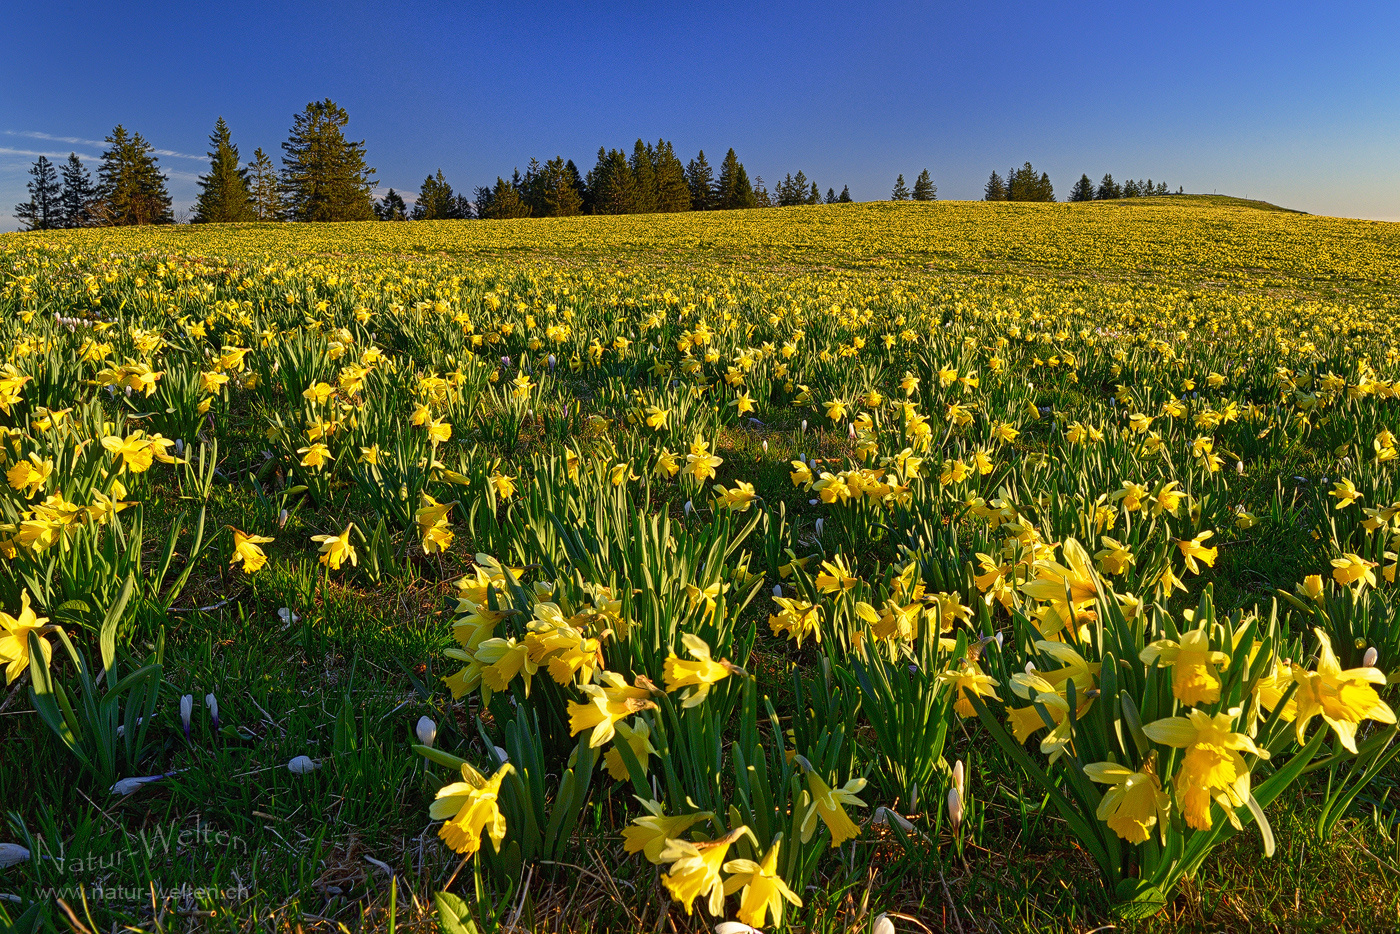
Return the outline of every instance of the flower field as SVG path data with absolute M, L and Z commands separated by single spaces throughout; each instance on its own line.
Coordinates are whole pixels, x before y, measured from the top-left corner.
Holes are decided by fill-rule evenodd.
M 0 236 L 0 663 L 8 685 L 0 694 L 0 917 L 21 930 L 750 931 L 1370 930 L 1400 925 L 1397 560 L 1400 546 L 1400 225 L 1313 217 L 1224 198 L 1167 197 L 1080 204 L 861 204 L 734 212 L 507 221 L 123 228 Z

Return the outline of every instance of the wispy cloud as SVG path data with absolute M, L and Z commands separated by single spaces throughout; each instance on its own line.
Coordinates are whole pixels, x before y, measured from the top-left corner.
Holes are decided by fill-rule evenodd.
M 29 157 L 45 156 L 51 158 L 66 159 L 69 153 L 52 151 L 41 151 L 4 147 L 0 147 L 0 155 L 13 155 Z M 97 156 L 79 153 L 80 157 L 92 160 L 101 158 Z
M 35 139 L 103 147 L 107 145 L 105 141 L 87 139 L 76 137 L 53 135 L 37 131 L 21 131 L 5 130 L 5 135 Z M 153 154 L 162 156 L 203 161 L 207 159 L 207 155 L 193 155 L 167 149 L 152 149 Z

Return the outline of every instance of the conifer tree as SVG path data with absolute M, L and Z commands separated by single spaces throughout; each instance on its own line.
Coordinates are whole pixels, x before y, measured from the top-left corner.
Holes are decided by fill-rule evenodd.
M 405 200 L 391 187 L 385 196 L 373 206 L 378 221 L 407 221 L 409 216 Z
M 71 153 L 62 171 L 62 191 L 60 195 L 60 226 L 67 228 L 79 228 L 89 226 L 92 222 L 91 207 L 97 193 L 88 171 L 75 153 Z
M 478 219 L 490 219 L 493 211 L 493 188 L 482 186 L 474 189 L 472 203 L 473 214 Z
M 171 200 L 151 145 L 138 133 L 130 134 L 119 124 L 105 140 L 110 148 L 103 153 L 99 173 L 99 196 L 93 212 L 104 223 L 110 225 L 130 225 L 174 223 Z
M 850 195 L 848 186 L 843 186 L 843 190 L 838 199 L 838 203 L 852 203 L 853 199 Z
M 277 221 L 282 219 L 284 210 L 278 176 L 272 161 L 260 147 L 254 151 L 254 158 L 248 165 L 250 191 L 256 221 Z
M 810 191 L 806 200 L 806 203 L 810 205 L 816 205 L 821 203 L 821 198 L 819 190 L 816 183 L 812 181 Z
M 833 204 L 837 203 L 837 197 L 834 188 L 829 187 L 826 195 L 825 202 L 827 204 Z
M 636 180 L 626 157 L 619 149 L 605 150 L 600 147 L 597 164 L 589 174 L 587 185 L 593 194 L 593 212 L 599 214 L 618 214 L 637 213 L 638 202 Z
M 453 212 L 454 196 L 452 187 L 447 183 L 441 170 L 437 170 L 436 176 L 430 175 L 426 177 L 420 188 L 412 213 L 412 220 L 425 220 L 448 219 Z
M 937 187 L 932 182 L 929 171 L 925 167 L 917 178 L 912 191 L 912 199 L 916 201 L 929 201 L 936 200 Z
M 195 203 L 192 221 L 198 223 L 248 222 L 256 218 L 248 182 L 248 171 L 241 165 L 237 147 L 232 142 L 227 124 L 220 115 L 210 138 L 210 173 L 199 177 L 200 193 Z
M 1021 168 L 1012 172 L 1007 185 L 1007 199 L 1013 201 L 1055 201 L 1054 192 L 1047 173 L 1037 174 L 1030 162 L 1025 162 Z
M 1007 192 L 1005 183 L 999 174 L 994 170 L 984 188 L 984 201 L 1003 201 L 1007 200 Z
M 654 151 L 656 199 L 656 210 L 663 212 L 673 212 L 688 211 L 692 209 L 692 195 L 686 176 L 684 167 L 674 152 L 673 143 L 659 139 Z
M 1130 178 L 1123 184 L 1122 193 L 1122 198 L 1137 198 L 1140 194 L 1141 190 L 1138 182 Z
M 523 201 L 517 188 L 513 182 L 509 182 L 498 176 L 497 182 L 491 193 L 491 202 L 489 218 L 494 219 L 508 219 L 529 217 L 531 213 L 531 207 Z
M 638 138 L 629 163 L 633 178 L 634 190 L 632 213 L 651 213 L 657 210 L 657 192 L 654 153 L 650 145 Z
M 903 175 L 901 173 L 897 178 L 896 182 L 891 194 L 890 201 L 905 201 L 910 200 L 910 192 L 905 183 Z
M 364 141 L 352 142 L 345 138 L 343 129 L 348 123 L 348 113 L 329 98 L 307 104 L 304 111 L 296 115 L 289 139 L 281 145 L 284 151 L 282 181 L 287 213 L 297 221 L 349 221 L 374 219 L 371 191 L 374 170 L 366 165 Z
M 715 205 L 715 184 L 713 171 L 706 158 L 702 149 L 695 159 L 690 160 L 686 168 L 686 180 L 690 189 L 692 210 L 700 211 L 713 209 Z
M 557 156 L 543 166 L 540 185 L 542 193 L 544 216 L 574 216 L 581 212 L 583 200 L 581 193 L 575 186 L 574 178 L 578 171 L 570 172 L 569 167 L 572 163 L 566 165 L 562 157 Z
M 1095 196 L 1097 200 L 1104 200 L 1117 199 L 1122 197 L 1122 191 L 1113 178 L 1111 174 L 1106 173 L 1101 180 L 1096 191 Z
M 742 164 L 737 159 L 734 149 L 730 147 L 722 163 L 718 185 L 717 198 L 718 206 L 722 209 L 739 209 L 756 207 L 758 203 L 754 189 Z
M 32 180 L 26 185 L 30 200 L 15 206 L 15 217 L 27 225 L 27 230 L 42 230 L 55 229 L 61 226 L 61 190 L 57 171 L 47 157 L 41 155 L 28 172 Z
M 1086 174 L 1082 174 L 1081 177 L 1072 189 L 1068 199 L 1071 202 L 1081 202 L 1093 200 L 1094 196 L 1094 186 L 1092 182 Z
M 750 188 L 751 200 L 747 207 L 754 208 L 759 208 L 776 206 L 776 198 L 768 192 L 762 176 L 755 175 Z

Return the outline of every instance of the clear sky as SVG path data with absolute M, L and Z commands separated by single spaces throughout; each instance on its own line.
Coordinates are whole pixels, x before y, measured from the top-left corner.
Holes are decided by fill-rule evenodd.
M 732 145 L 750 172 L 769 183 L 800 168 L 824 190 L 848 185 L 857 201 L 887 197 L 896 177 L 929 168 L 942 198 L 977 199 L 988 174 L 1029 160 L 1049 174 L 1062 198 L 1081 173 L 1164 180 L 1174 189 L 1247 195 L 1316 213 L 1400 221 L 1400 2 L 880 3 L 339 3 L 57 2 L 4 4 L 6 51 L 0 59 L 0 230 L 14 230 L 13 205 L 25 199 L 26 170 L 40 152 L 56 159 L 76 150 L 94 168 L 104 138 L 119 121 L 157 147 L 179 210 L 192 202 L 213 123 L 224 115 L 245 160 L 261 145 L 278 160 L 295 111 L 327 95 L 349 111 L 351 137 L 364 140 L 381 184 L 411 193 L 438 167 L 458 191 L 470 189 L 560 153 L 587 171 L 599 146 L 628 148 L 638 138 L 672 140 L 683 162 L 703 148 L 714 165 Z

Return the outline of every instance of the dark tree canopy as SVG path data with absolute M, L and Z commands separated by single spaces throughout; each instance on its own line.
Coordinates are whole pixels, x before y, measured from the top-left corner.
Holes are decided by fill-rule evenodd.
M 32 180 L 26 186 L 30 197 L 28 201 L 17 205 L 14 210 L 16 218 L 26 225 L 27 230 L 48 230 L 62 226 L 61 192 L 57 171 L 47 157 L 41 155 L 28 172 Z
M 250 181 L 250 192 L 256 221 L 277 221 L 283 218 L 284 210 L 279 179 L 273 162 L 262 149 L 258 148 L 254 153 L 254 159 L 249 163 Z
M 1083 174 L 1080 179 L 1071 190 L 1068 200 L 1071 202 L 1083 202 L 1093 200 L 1094 196 L 1094 186 L 1087 174 Z
M 231 141 L 229 128 L 223 118 L 219 117 L 210 138 L 210 172 L 199 177 L 200 193 L 196 201 L 192 220 L 197 223 L 247 222 L 257 219 L 249 184 L 248 170 L 241 165 L 237 147 Z
M 904 177 L 901 173 L 897 178 L 895 185 L 892 191 L 890 200 L 895 201 L 905 201 L 910 200 L 911 194 L 904 181 Z
M 152 147 L 139 133 L 130 134 L 119 124 L 105 140 L 109 147 L 103 154 L 99 172 L 99 191 L 94 213 L 103 223 L 111 225 L 133 225 L 173 223 L 172 202 Z
M 60 196 L 60 216 L 61 226 L 68 228 L 78 228 L 90 226 L 94 221 L 92 210 L 97 193 L 89 172 L 75 153 L 71 153 L 62 171 L 62 192 Z
M 929 170 L 925 167 L 917 177 L 912 192 L 912 199 L 916 201 L 931 201 L 936 200 L 937 186 L 932 182 Z
M 352 142 L 346 139 L 343 131 L 348 122 L 347 112 L 328 98 L 323 101 L 309 103 L 303 112 L 296 115 L 289 139 L 281 145 L 284 151 L 282 178 L 285 207 L 291 218 L 300 221 L 342 221 L 371 220 L 375 217 L 371 195 L 373 169 L 366 165 L 364 141 Z
M 984 201 L 1003 201 L 1007 200 L 1007 191 L 1005 183 L 999 174 L 994 170 L 984 188 Z

